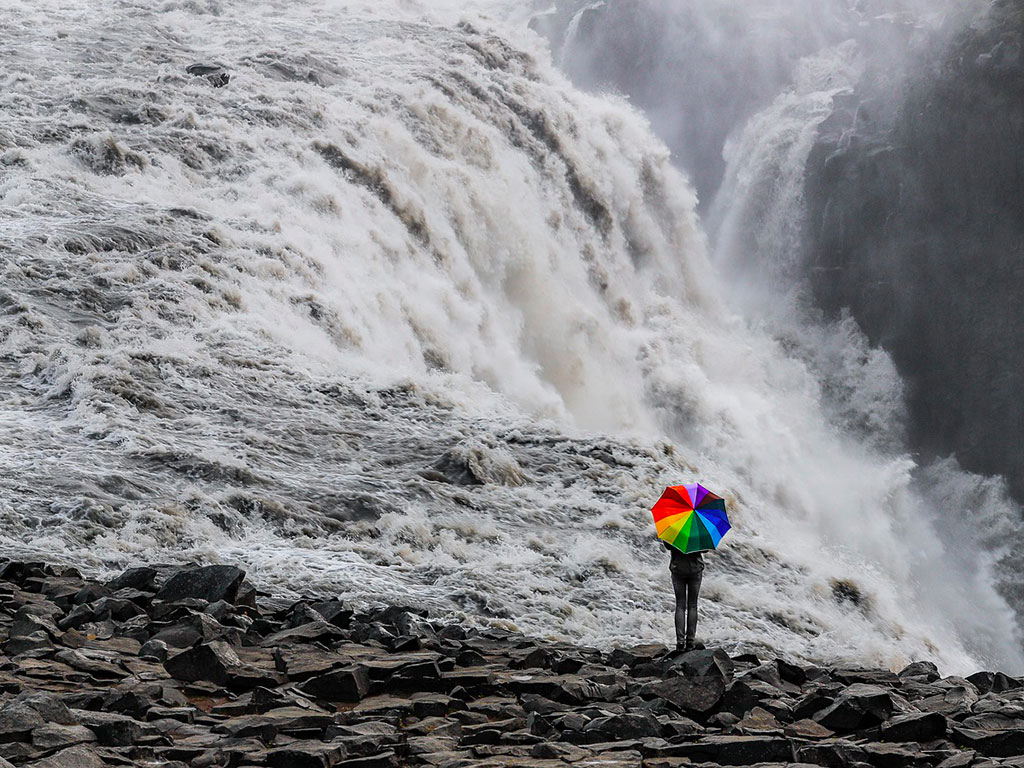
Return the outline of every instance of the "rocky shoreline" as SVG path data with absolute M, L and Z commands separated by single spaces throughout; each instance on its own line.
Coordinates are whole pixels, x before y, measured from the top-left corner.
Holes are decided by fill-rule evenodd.
M 359 614 L 335 599 L 283 600 L 257 593 L 237 567 L 134 567 L 105 584 L 83 578 L 75 569 L 0 560 L 0 765 L 94 768 L 106 766 L 326 768 L 503 766 L 645 768 L 679 766 L 788 765 L 971 768 L 1024 765 L 1024 682 L 996 672 L 941 678 L 932 663 L 917 662 L 897 673 L 879 669 L 822 668 L 707 649 L 672 657 L 659 644 L 605 651 L 543 641 L 496 629 L 479 630 L 433 621 L 420 609 L 395 607 Z

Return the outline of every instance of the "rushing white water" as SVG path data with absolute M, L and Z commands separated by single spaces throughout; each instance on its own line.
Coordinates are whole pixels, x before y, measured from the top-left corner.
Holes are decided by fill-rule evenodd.
M 898 664 L 924 656 L 961 672 L 982 665 L 1023 668 L 1014 613 L 995 589 L 995 550 L 967 569 L 945 547 L 931 499 L 919 490 L 912 459 L 876 445 L 837 419 L 813 365 L 730 311 L 708 258 L 693 193 L 643 119 L 621 100 L 578 93 L 553 68 L 543 47 L 501 8 L 463 9 L 465 18 L 405 4 L 114 2 L 104 9 L 47 2 L 20 5 L 8 16 L 0 126 L 0 245 L 3 251 L 0 506 L 4 551 L 62 558 L 104 571 L 142 560 L 218 559 L 244 563 L 254 580 L 283 590 L 336 592 L 355 600 L 417 601 L 436 611 L 599 644 L 669 639 L 671 594 L 647 509 L 666 483 L 697 479 L 726 495 L 735 528 L 708 567 L 701 632 L 711 643 L 774 649 L 805 658 Z M 187 64 L 216 59 L 233 73 L 225 89 L 183 74 Z

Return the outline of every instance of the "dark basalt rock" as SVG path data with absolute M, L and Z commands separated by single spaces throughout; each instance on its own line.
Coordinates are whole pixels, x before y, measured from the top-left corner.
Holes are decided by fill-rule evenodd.
M 1010 677 L 999 672 L 980 671 L 969 676 L 965 679 L 974 685 L 980 693 L 985 693 L 992 692 L 999 693 L 1024 687 L 1024 684 L 1018 679 Z
M 327 701 L 342 702 L 359 701 L 368 694 L 370 686 L 369 676 L 366 668 L 361 665 L 353 665 L 324 674 L 316 676 L 311 678 L 299 686 L 300 690 L 310 695 Z
M 813 719 L 823 726 L 834 731 L 850 731 L 878 724 L 886 720 L 894 711 L 894 703 L 889 691 L 878 686 L 859 683 L 854 683 L 840 693 L 834 703 L 814 715 Z
M 788 739 L 768 736 L 706 736 L 691 744 L 681 744 L 674 750 L 675 756 L 688 758 L 694 762 L 713 762 L 723 765 L 750 765 L 775 761 L 790 763 L 793 759 L 793 748 Z
M 661 725 L 653 715 L 623 713 L 622 714 L 596 718 L 587 723 L 583 730 L 593 742 L 616 741 L 654 737 L 661 735 Z
M 31 739 L 33 747 L 46 752 L 50 752 L 63 749 L 80 744 L 93 743 L 97 741 L 97 736 L 92 730 L 84 726 L 76 725 L 45 724 L 32 731 Z
M 209 602 L 223 600 L 233 603 L 237 596 L 239 588 L 244 578 L 244 572 L 237 567 L 226 565 L 212 565 L 181 570 L 172 575 L 156 594 L 156 599 L 166 602 L 173 602 L 188 598 L 200 599 Z
M 93 749 L 83 746 L 75 746 L 60 751 L 43 759 L 29 764 L 41 768 L 107 768 L 108 764 L 105 759 Z
M 106 746 L 131 746 L 137 743 L 145 734 L 152 735 L 157 732 L 151 727 L 140 722 L 129 716 L 115 713 L 95 712 L 77 710 L 73 712 L 80 723 L 95 734 L 99 744 Z
M 120 589 L 129 588 L 145 592 L 156 592 L 157 569 L 147 566 L 127 569 L 106 584 L 106 589 L 112 593 Z
M 946 717 L 936 713 L 912 713 L 897 716 L 881 724 L 881 735 L 884 740 L 892 742 L 926 742 L 935 740 L 945 737 L 947 730 Z
M 725 681 L 719 677 L 678 677 L 645 685 L 640 688 L 640 695 L 646 698 L 659 698 L 669 702 L 683 713 L 699 715 L 709 712 L 717 707 L 725 694 Z
M 925 661 L 914 662 L 907 666 L 898 673 L 899 680 L 904 681 L 910 678 L 922 679 L 926 682 L 932 682 L 940 678 L 937 667 L 933 663 Z
M 214 641 L 209 643 L 202 643 L 168 658 L 163 666 L 172 677 L 186 682 L 205 681 L 225 686 L 236 692 L 251 690 L 260 685 L 274 685 L 283 681 L 275 672 L 258 668 L 242 661 L 232 647 L 222 641 Z
M 670 768 L 683 764 L 783 766 L 793 761 L 840 768 L 936 768 L 969 768 L 949 740 L 989 759 L 1017 753 L 1024 723 L 1024 695 L 1008 690 L 979 695 L 972 681 L 956 677 L 937 679 L 930 665 L 918 662 L 893 675 L 885 671 L 821 669 L 709 650 L 669 657 L 651 645 L 606 653 L 528 638 L 509 632 L 436 625 L 421 613 L 400 607 L 351 617 L 339 601 L 260 601 L 270 608 L 239 608 L 229 601 L 187 596 L 173 602 L 149 599 L 149 592 L 128 585 L 77 607 L 67 596 L 90 587 L 75 577 L 11 573 L 41 591 L 37 599 L 0 580 L 0 599 L 13 603 L 0 618 L 0 633 L 17 626 L 24 637 L 49 643 L 0 666 L 0 755 L 19 765 L 113 765 L 137 768 L 407 765 L 489 767 L 589 765 Z M 73 615 L 105 619 L 62 631 L 58 623 Z M 972 676 L 984 687 L 1009 687 L 994 676 Z M 169 650 L 160 635 L 188 646 Z M 843 680 L 887 680 L 883 686 Z M 147 585 L 145 572 L 126 580 Z M 824 722 L 850 735 L 840 740 Z M 36 692 L 52 685 L 60 694 Z
M 961 727 L 954 727 L 952 739 L 958 746 L 974 749 L 981 754 L 991 757 L 1016 757 L 1024 755 L 1024 728 L 996 731 L 984 731 Z
M 196 77 L 202 77 L 215 87 L 224 87 L 230 82 L 230 73 L 223 67 L 217 64 L 205 63 L 195 63 L 186 68 L 187 73 Z

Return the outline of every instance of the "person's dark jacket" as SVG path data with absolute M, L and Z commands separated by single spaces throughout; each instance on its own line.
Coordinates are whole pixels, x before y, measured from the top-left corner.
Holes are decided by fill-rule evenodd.
M 671 571 L 684 575 L 699 573 L 704 570 L 704 560 L 701 552 L 696 552 L 687 554 L 665 542 L 662 543 L 671 554 L 671 561 L 669 567 Z

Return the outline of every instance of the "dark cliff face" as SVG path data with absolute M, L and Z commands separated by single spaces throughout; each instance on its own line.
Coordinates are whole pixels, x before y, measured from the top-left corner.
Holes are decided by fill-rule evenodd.
M 750 6 L 688 0 L 609 0 L 602 5 L 592 0 L 562 0 L 551 14 L 535 18 L 533 28 L 549 40 L 555 58 L 576 84 L 588 90 L 610 90 L 628 95 L 632 103 L 647 114 L 655 131 L 672 150 L 675 162 L 688 172 L 703 207 L 711 201 L 727 168 L 722 152 L 728 134 L 769 103 L 791 79 L 796 62 L 819 48 L 845 39 L 850 33 L 848 22 L 838 10 L 843 4 L 834 0 L 800 1 L 806 12 L 778 14 L 777 2 L 763 0 Z
M 967 468 L 989 474 L 1005 474 L 1018 498 L 1024 495 L 1024 254 L 1024 1 L 995 3 L 903 87 L 894 114 L 886 115 L 880 105 L 892 102 L 892 94 L 872 93 L 870 84 L 837 104 L 808 163 L 806 180 L 808 272 L 816 301 L 829 312 L 848 307 L 872 340 L 889 350 L 910 386 L 911 433 L 917 446 L 927 453 L 956 453 Z

